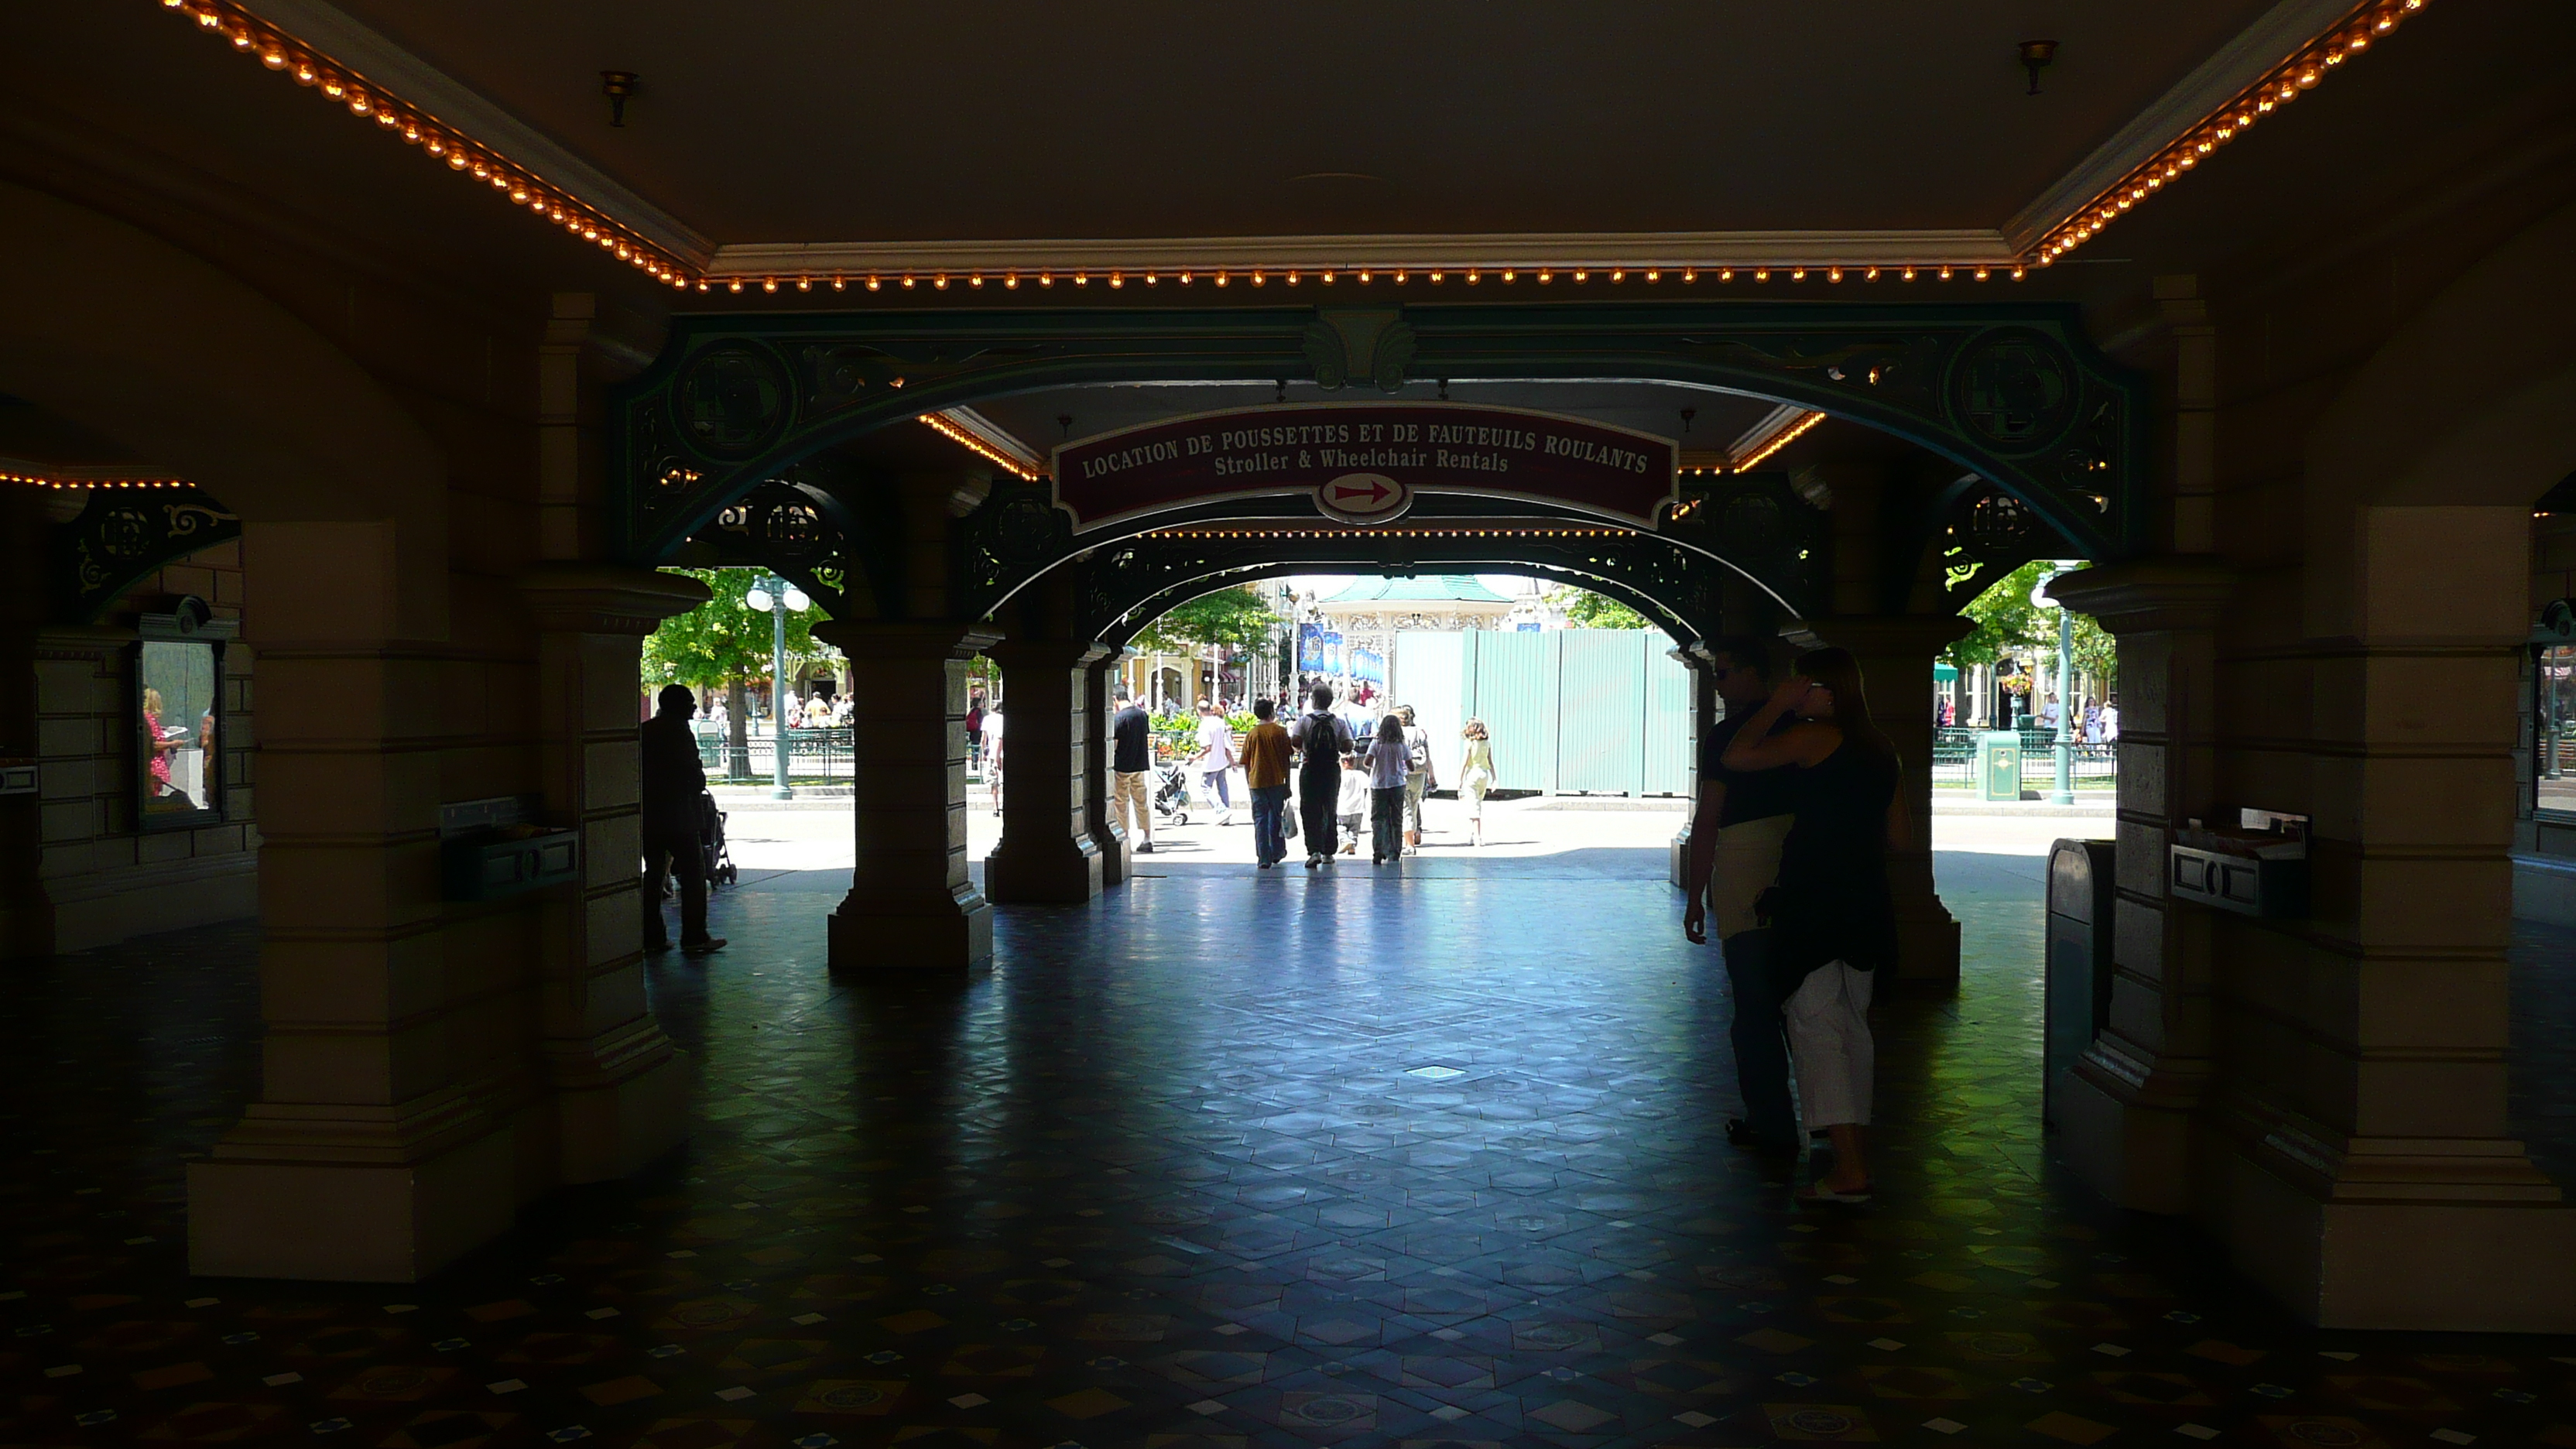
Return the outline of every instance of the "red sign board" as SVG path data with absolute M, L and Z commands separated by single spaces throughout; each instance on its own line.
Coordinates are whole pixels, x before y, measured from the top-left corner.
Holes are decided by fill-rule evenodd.
M 1321 511 L 1346 523 L 1376 523 L 1402 516 L 1417 492 L 1548 502 L 1643 527 L 1654 527 L 1677 494 L 1677 451 L 1671 440 L 1587 420 L 1534 411 L 1452 403 L 1283 404 L 1180 418 L 1068 443 L 1055 450 L 1052 467 L 1055 502 L 1073 515 L 1076 532 L 1190 506 L 1236 498 L 1304 493 L 1315 496 Z

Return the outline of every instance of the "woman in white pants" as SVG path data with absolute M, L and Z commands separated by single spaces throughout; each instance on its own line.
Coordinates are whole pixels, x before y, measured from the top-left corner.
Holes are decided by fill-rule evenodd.
M 1832 1171 L 1797 1194 L 1802 1202 L 1863 1201 L 1873 1189 L 1864 1151 L 1874 1083 L 1874 1045 L 1866 1019 L 1876 970 L 1896 964 L 1896 932 L 1886 870 L 1887 852 L 1904 841 L 1908 824 L 1898 791 L 1899 763 L 1891 745 L 1872 723 L 1858 667 L 1846 650 L 1823 648 L 1800 657 L 1795 672 L 1733 738 L 1722 759 L 1728 770 L 1792 769 L 1795 820 L 1783 844 L 1778 879 L 1765 897 L 1804 1129 L 1827 1132 L 1835 1149 Z

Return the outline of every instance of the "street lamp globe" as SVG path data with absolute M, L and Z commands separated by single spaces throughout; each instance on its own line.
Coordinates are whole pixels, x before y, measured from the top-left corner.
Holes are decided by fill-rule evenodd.
M 811 606 L 811 599 L 791 583 L 786 588 L 783 595 L 783 603 L 789 612 L 802 612 Z
M 745 608 L 755 612 L 767 612 L 773 608 L 774 600 L 766 588 L 755 585 L 744 596 Z

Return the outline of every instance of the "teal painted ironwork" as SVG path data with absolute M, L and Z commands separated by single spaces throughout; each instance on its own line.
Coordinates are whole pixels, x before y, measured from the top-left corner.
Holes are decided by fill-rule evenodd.
M 2027 507 L 2069 556 L 2117 557 L 2142 545 L 2148 413 L 2143 385 L 2090 347 L 2073 307 L 2060 304 L 1677 301 L 1657 304 L 1435 305 L 1370 308 L 1313 307 L 688 315 L 677 319 L 663 357 L 613 396 L 610 444 L 616 551 L 635 562 L 659 562 L 731 504 L 839 443 L 926 412 L 1025 390 L 1097 382 L 1311 378 L 1328 387 L 1363 381 L 1389 391 L 1410 376 L 1532 380 L 1645 379 L 1768 397 L 1872 425 L 1955 462 Z

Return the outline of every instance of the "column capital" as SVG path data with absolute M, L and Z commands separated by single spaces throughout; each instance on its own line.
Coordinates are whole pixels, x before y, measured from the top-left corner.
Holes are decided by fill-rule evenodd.
M 2235 574 L 2214 561 L 2196 557 L 2166 556 L 2101 565 L 2059 576 L 2049 586 L 2050 596 L 2066 607 L 2093 617 L 2114 635 L 2152 631 L 2213 629 L 2235 591 Z
M 706 584 L 685 575 L 623 565 L 579 562 L 552 562 L 539 564 L 521 575 L 516 586 L 531 604 L 542 628 L 555 631 L 643 636 L 652 633 L 663 620 L 692 610 L 712 598 Z
M 1859 656 L 1876 657 L 1919 655 L 1927 661 L 1974 629 L 1971 622 L 1955 614 L 1933 615 L 1861 615 L 1789 620 L 1780 625 L 1780 637 L 1802 648 L 1841 647 Z
M 832 645 L 853 661 L 868 659 L 966 659 L 988 650 L 1003 640 L 1002 632 L 988 624 L 939 621 L 911 623 L 881 623 L 830 619 L 810 626 L 813 636 Z

